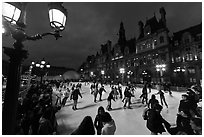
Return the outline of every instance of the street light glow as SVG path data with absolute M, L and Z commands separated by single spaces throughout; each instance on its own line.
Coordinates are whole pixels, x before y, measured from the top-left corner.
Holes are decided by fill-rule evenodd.
M 101 70 L 101 74 L 104 75 L 105 73 L 105 71 L 103 70 Z
M 120 70 L 119 70 L 121 74 L 124 74 L 125 72 L 125 68 L 120 68 Z
M 6 31 L 3 25 L 2 26 L 2 33 L 5 33 Z
M 22 11 L 13 5 L 9 3 L 3 3 L 2 8 L 2 14 L 4 18 L 5 19 L 9 22 L 13 24 L 17 24 L 16 23 L 20 17 L 21 12 Z
M 36 67 L 40 67 L 40 64 L 38 63 L 37 62 Z

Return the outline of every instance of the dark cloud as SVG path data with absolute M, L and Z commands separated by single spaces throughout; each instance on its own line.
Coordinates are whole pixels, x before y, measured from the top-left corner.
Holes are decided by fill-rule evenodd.
M 159 8 L 163 6 L 166 10 L 167 25 L 170 31 L 170 33 L 175 32 L 188 27 L 199 24 L 202 20 L 202 2 L 178 2 L 174 3 L 170 2 L 147 2 L 143 3 L 135 2 L 98 2 L 94 3 L 88 2 L 70 2 L 66 2 L 62 5 L 67 8 L 68 12 L 68 17 L 65 31 L 62 32 L 63 37 L 56 41 L 51 35 L 41 40 L 33 42 L 34 41 L 28 41 L 24 42 L 25 47 L 29 52 L 29 58 L 23 63 L 28 64 L 32 60 L 36 61 L 44 58 L 52 64 L 50 65 L 78 68 L 80 64 L 84 61 L 88 55 L 95 54 L 99 49 L 101 44 L 105 43 L 107 40 L 111 40 L 113 44 L 117 42 L 118 37 L 116 34 L 118 33 L 120 22 L 123 21 L 126 31 L 126 35 L 127 39 L 138 36 L 138 28 L 137 24 L 139 20 L 146 21 L 146 18 L 151 18 L 155 14 L 158 20 L 160 17 Z M 27 27 L 26 32 L 31 35 L 39 33 L 49 32 L 51 29 L 49 25 L 48 13 L 47 8 L 47 3 L 42 2 L 38 3 L 29 3 L 27 9 Z M 14 41 L 10 38 L 3 36 L 2 46 L 11 46 Z M 3 59 L 8 59 L 3 53 Z

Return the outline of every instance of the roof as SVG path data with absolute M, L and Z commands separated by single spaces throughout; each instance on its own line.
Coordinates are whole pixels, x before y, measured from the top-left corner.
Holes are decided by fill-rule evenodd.
M 163 27 L 161 24 L 161 23 L 158 22 L 155 16 L 153 16 L 153 17 L 147 20 L 146 19 L 145 27 L 149 25 L 151 29 L 151 33 L 153 33 L 157 31 L 159 29 Z
M 183 34 L 183 33 L 188 32 L 193 36 L 196 36 L 196 34 L 202 33 L 202 23 L 200 23 L 200 24 L 187 28 L 177 32 L 173 33 L 174 39 L 175 40 L 180 40 Z

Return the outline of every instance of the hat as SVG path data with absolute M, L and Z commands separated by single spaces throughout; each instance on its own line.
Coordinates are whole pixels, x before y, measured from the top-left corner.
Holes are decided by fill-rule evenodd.
M 111 115 L 107 112 L 106 112 L 102 114 L 101 117 L 102 122 L 110 122 L 112 119 Z

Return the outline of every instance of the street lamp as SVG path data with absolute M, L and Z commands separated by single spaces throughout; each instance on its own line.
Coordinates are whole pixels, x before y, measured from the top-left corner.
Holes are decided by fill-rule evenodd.
M 10 57 L 9 71 L 8 75 L 8 79 L 6 88 L 4 104 L 3 103 L 2 124 L 2 133 L 8 135 L 15 135 L 16 119 L 18 96 L 20 88 L 20 72 L 21 64 L 22 60 L 27 58 L 28 56 L 28 52 L 22 48 L 24 47 L 24 46 L 22 42 L 28 40 L 37 40 L 41 39 L 45 36 L 49 35 L 53 35 L 56 39 L 56 40 L 61 37 L 60 32 L 65 29 L 65 24 L 67 16 L 67 11 L 62 5 L 62 3 L 53 2 L 48 5 L 49 9 L 50 25 L 53 29 L 53 32 L 50 32 L 41 34 L 37 34 L 33 36 L 28 36 L 25 32 L 24 28 L 26 27 L 26 21 L 25 23 L 26 17 L 26 8 L 27 2 L 7 2 L 2 4 L 2 21 L 4 29 L 7 34 L 10 34 L 15 41 L 13 45 L 13 48 L 7 47 L 3 47 L 4 49 L 4 53 Z
M 41 63 L 36 63 L 36 67 L 39 68 L 40 68 L 40 78 L 41 76 L 40 82 L 42 85 L 43 78 L 45 71 L 46 67 L 48 70 L 50 68 L 50 64 L 45 61 L 44 58 L 39 62 Z
M 166 64 L 159 64 L 161 65 L 156 65 L 156 71 L 159 72 L 160 72 L 159 75 L 160 83 L 165 81 L 162 79 L 164 78 L 162 78 L 164 70 L 165 72 L 166 70 Z
M 122 76 L 122 83 L 123 85 L 124 78 L 125 68 L 120 68 L 119 71 Z
M 104 78 L 105 72 L 104 70 L 101 70 L 102 79 L 104 82 Z

